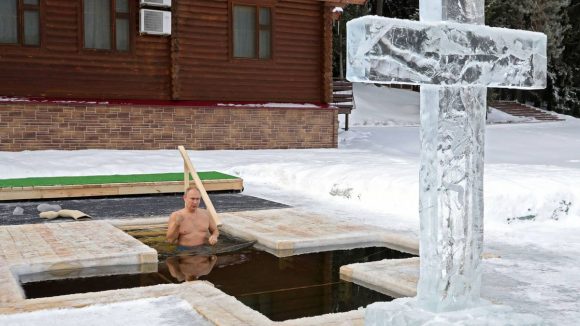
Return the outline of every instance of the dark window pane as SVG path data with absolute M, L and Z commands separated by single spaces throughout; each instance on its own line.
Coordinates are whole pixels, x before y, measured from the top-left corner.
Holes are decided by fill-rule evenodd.
M 17 0 L 0 0 L 0 43 L 18 43 L 17 24 Z
M 116 12 L 119 13 L 128 13 L 129 11 L 128 0 L 116 0 Z
M 110 21 L 110 0 L 84 0 L 84 42 L 85 48 L 102 49 L 111 49 Z
M 234 6 L 233 17 L 234 57 L 245 58 L 255 58 L 256 56 L 255 50 L 256 46 L 256 30 L 255 32 L 256 24 L 256 8 L 251 6 Z
M 260 41 L 259 58 L 262 59 L 268 59 L 270 58 L 271 48 L 271 35 L 270 30 L 261 30 L 260 33 Z
M 270 24 L 270 9 L 268 8 L 260 8 L 260 17 L 259 24 L 263 26 L 269 26 Z
M 39 5 L 39 0 L 24 0 L 23 2 L 24 4 L 35 5 Z
M 129 20 L 127 19 L 122 19 L 118 18 L 117 20 L 116 18 L 116 49 L 119 51 L 128 51 L 129 49 Z
M 260 28 L 259 38 L 260 36 L 259 45 L 260 49 L 259 50 L 259 58 L 264 59 L 269 59 L 271 56 L 271 13 L 270 8 L 260 8 L 260 16 L 259 20 Z
M 24 44 L 29 45 L 40 45 L 39 26 L 39 11 L 24 11 Z

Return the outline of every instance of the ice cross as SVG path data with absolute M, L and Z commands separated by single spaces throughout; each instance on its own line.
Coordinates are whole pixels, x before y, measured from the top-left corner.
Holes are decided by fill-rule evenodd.
M 420 100 L 421 131 L 420 200 L 420 247 L 421 263 L 417 297 L 418 304 L 431 311 L 448 311 L 466 308 L 479 301 L 481 282 L 481 259 L 483 244 L 483 182 L 484 136 L 487 87 L 534 89 L 546 87 L 546 35 L 539 33 L 488 27 L 484 25 L 484 0 L 420 0 L 420 22 L 379 17 L 362 17 L 348 23 L 347 79 L 354 82 L 414 84 L 421 85 Z

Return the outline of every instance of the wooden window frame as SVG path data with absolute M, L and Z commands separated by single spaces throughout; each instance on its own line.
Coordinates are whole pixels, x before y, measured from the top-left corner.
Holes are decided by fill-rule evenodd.
M 15 43 L 0 43 L 0 46 L 17 46 L 29 48 L 40 48 L 43 46 L 44 34 L 44 20 L 43 22 L 44 17 L 43 13 L 44 9 L 44 0 L 39 0 L 39 5 L 24 4 L 24 0 L 17 0 L 17 39 Z M 24 32 L 25 28 L 24 23 L 24 11 L 37 11 L 39 16 L 39 42 L 37 45 L 29 44 L 24 44 Z
M 228 11 L 229 29 L 228 33 L 229 37 L 229 53 L 230 61 L 245 61 L 268 62 L 272 62 L 274 59 L 274 39 L 275 41 L 274 33 L 275 11 L 275 7 L 276 1 L 269 0 L 253 1 L 235 0 L 237 1 L 229 1 L 229 6 Z M 239 57 L 234 56 L 234 6 L 242 6 L 255 7 L 256 10 L 255 15 L 255 36 L 256 42 L 254 51 L 255 51 L 256 56 L 251 58 Z M 266 8 L 270 9 L 270 22 L 269 26 L 270 36 L 270 54 L 269 58 L 260 58 L 260 32 L 262 28 L 260 24 L 260 8 Z
M 103 49 L 87 48 L 85 47 L 84 32 L 85 27 L 84 20 L 84 0 L 81 0 L 80 3 L 78 16 L 80 24 L 78 42 L 78 47 L 80 51 L 93 52 L 106 53 L 122 55 L 134 54 L 135 26 L 135 19 L 136 7 L 135 0 L 128 0 L 128 13 L 116 13 L 116 0 L 110 0 L 110 33 L 111 37 L 110 42 L 111 49 Z M 128 19 L 129 25 L 129 46 L 127 51 L 120 51 L 116 49 L 116 18 L 123 18 Z

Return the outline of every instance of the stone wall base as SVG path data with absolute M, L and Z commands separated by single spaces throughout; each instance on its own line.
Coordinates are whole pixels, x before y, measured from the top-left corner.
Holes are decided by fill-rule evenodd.
M 188 106 L 154 105 L 40 103 L 28 102 L 0 102 L 0 151 L 45 150 L 115 149 L 132 150 L 174 149 L 179 145 L 184 145 L 187 149 L 198 150 L 241 149 L 337 148 L 338 121 L 336 109 L 317 107 L 292 107 L 288 108 L 249 106 Z

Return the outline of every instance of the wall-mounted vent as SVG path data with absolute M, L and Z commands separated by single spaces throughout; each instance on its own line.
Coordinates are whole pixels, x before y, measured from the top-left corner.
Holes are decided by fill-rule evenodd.
M 140 9 L 140 33 L 146 34 L 163 35 L 171 35 L 171 12 L 165 11 L 152 10 L 144 9 Z
M 166 7 L 171 7 L 171 0 L 140 0 L 140 5 L 143 6 L 147 6 Z

